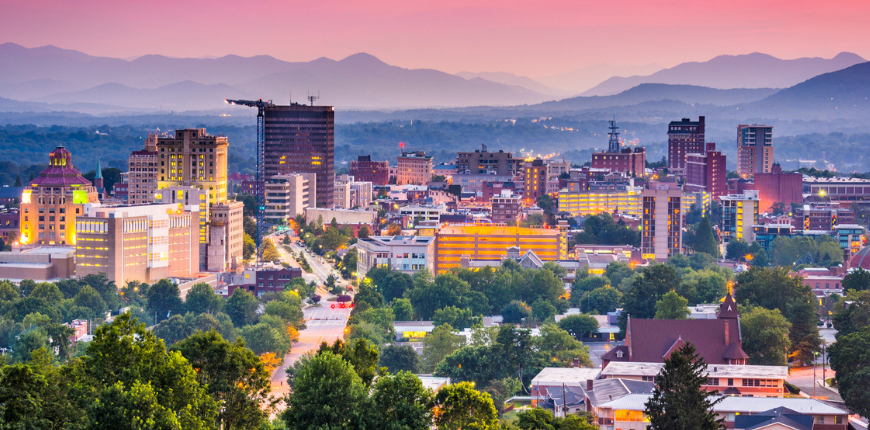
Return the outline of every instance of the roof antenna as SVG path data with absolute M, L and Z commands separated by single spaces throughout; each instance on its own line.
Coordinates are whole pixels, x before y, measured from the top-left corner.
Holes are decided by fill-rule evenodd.
M 320 98 L 319 91 L 318 89 L 318 92 L 316 96 L 309 93 L 308 97 L 307 97 L 310 102 L 310 106 L 314 106 L 314 101 L 319 99 Z

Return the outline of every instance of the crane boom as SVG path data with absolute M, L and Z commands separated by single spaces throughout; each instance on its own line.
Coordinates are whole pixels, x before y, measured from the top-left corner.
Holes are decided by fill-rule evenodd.
M 263 263 L 263 252 L 265 201 L 264 152 L 265 140 L 264 125 L 264 112 L 266 108 L 275 107 L 271 100 L 264 101 L 263 99 L 255 100 L 238 100 L 224 99 L 229 104 L 258 108 L 257 121 L 257 169 L 255 190 L 257 206 L 256 211 L 257 224 L 256 244 L 257 248 L 256 257 L 258 266 Z

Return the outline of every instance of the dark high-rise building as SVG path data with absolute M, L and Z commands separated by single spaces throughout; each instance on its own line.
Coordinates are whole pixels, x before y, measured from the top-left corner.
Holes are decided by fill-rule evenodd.
M 686 175 L 685 190 L 689 192 L 705 192 L 709 193 L 712 199 L 718 201 L 720 196 L 727 194 L 727 185 L 726 156 L 719 151 L 715 151 L 715 143 L 706 143 L 706 152 L 697 154 L 693 153 L 687 154 L 686 159 Z
M 669 123 L 668 130 L 668 167 L 669 171 L 684 172 L 686 167 L 686 156 L 689 154 L 701 154 L 705 153 L 705 117 L 700 115 L 698 122 L 692 121 L 688 118 L 684 118 L 680 121 L 673 121 Z
M 274 106 L 265 109 L 265 180 L 276 175 L 298 173 L 316 173 L 316 207 L 332 207 L 334 194 L 332 189 L 334 182 L 334 111 L 332 106 L 311 106 L 294 103 L 288 106 Z
M 350 161 L 350 175 L 360 182 L 370 182 L 375 185 L 388 185 L 389 181 L 389 168 L 388 161 L 372 161 L 370 155 L 360 155 L 356 161 Z

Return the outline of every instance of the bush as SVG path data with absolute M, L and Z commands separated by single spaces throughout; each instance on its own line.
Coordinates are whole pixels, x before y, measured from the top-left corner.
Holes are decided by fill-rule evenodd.
M 785 387 L 791 394 L 798 395 L 800 394 L 800 388 L 797 387 L 790 383 L 786 381 L 783 381 Z

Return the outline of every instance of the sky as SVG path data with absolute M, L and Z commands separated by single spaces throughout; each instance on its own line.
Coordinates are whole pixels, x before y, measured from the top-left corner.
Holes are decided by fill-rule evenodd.
M 431 68 L 453 73 L 460 71 L 503 71 L 534 77 L 563 73 L 597 64 L 636 65 L 655 63 L 668 67 L 687 61 L 704 61 L 718 55 L 762 52 L 782 58 L 831 57 L 846 50 L 870 59 L 870 1 L 862 0 L 548 0 L 526 1 L 504 0 L 159 0 L 0 0 L 0 43 L 13 42 L 29 47 L 52 45 L 96 55 L 124 58 L 150 54 L 184 57 L 269 55 L 288 61 L 307 61 L 321 57 L 340 59 L 358 52 L 367 52 L 388 63 L 408 68 Z

